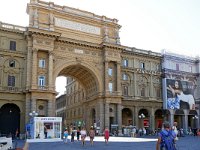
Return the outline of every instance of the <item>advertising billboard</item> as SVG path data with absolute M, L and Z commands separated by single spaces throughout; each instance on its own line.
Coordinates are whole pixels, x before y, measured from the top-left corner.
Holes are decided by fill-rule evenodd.
M 185 81 L 172 79 L 165 79 L 167 78 L 163 79 L 163 100 L 164 98 L 163 107 L 165 109 L 195 109 L 194 91 L 194 83 L 189 81 Z

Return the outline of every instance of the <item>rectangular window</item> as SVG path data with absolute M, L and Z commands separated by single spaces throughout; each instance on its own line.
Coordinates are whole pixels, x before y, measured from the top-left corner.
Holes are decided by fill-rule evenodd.
M 122 76 L 123 81 L 124 80 L 128 80 L 128 75 L 124 73 Z
M 176 70 L 179 71 L 179 64 L 176 64 Z
M 189 67 L 190 72 L 192 72 L 192 66 Z
M 38 81 L 38 86 L 45 86 L 45 76 L 39 76 Z
M 45 68 L 45 59 L 40 59 L 39 62 L 39 67 L 41 68 Z
M 10 41 L 10 50 L 16 51 L 16 41 Z
M 128 67 L 128 60 L 126 59 L 123 60 L 123 65 L 124 67 Z
M 113 90 L 113 83 L 111 81 L 108 86 L 109 86 L 109 91 L 112 92 Z
M 143 69 L 145 69 L 145 63 L 143 62 L 140 63 L 140 68 Z
M 126 86 L 124 86 L 123 90 L 124 88 L 124 93 L 123 91 L 124 95 L 124 96 L 128 96 L 128 87 Z
M 111 76 L 112 76 L 112 68 L 109 68 L 108 71 L 108 75 Z
M 12 76 L 8 75 L 8 86 L 14 87 L 15 85 L 15 76 Z
M 141 91 L 141 96 L 145 96 L 145 88 L 142 88 Z

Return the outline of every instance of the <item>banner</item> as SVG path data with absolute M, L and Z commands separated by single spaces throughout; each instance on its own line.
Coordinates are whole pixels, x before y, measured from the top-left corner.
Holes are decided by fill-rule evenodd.
M 163 105 L 164 109 L 195 109 L 195 105 L 194 94 L 194 83 L 189 81 L 185 81 L 170 79 L 165 79 L 163 82 L 163 98 L 164 100 Z

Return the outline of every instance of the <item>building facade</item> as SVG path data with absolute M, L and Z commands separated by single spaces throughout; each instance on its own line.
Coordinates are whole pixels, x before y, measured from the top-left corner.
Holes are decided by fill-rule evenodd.
M 119 34 L 120 26 L 117 19 L 112 19 L 105 16 L 99 16 L 89 12 L 65 6 L 60 6 L 50 2 L 45 2 L 38 0 L 30 0 L 27 6 L 27 13 L 29 16 L 29 24 L 27 28 L 3 23 L 0 24 L 0 121 L 0 129 L 3 134 L 15 133 L 17 129 L 22 133 L 25 131 L 25 126 L 29 121 L 31 112 L 37 112 L 38 116 L 62 116 L 64 121 L 62 126 L 73 125 L 84 125 L 87 129 L 92 125 L 98 127 L 99 133 L 103 131 L 105 127 L 116 128 L 121 133 L 133 126 L 140 128 L 146 127 L 150 130 L 161 127 L 164 116 L 162 96 L 162 74 L 161 70 L 162 56 L 160 53 L 133 48 L 121 45 Z M 66 89 L 66 95 L 58 98 L 56 103 L 55 81 L 58 76 L 64 76 L 69 77 Z
M 199 69 L 200 65 L 199 62 L 199 58 L 195 58 L 187 56 L 175 54 L 170 52 L 163 51 L 163 62 L 162 66 L 163 76 L 163 107 L 165 111 L 166 119 L 169 120 L 172 125 L 174 121 L 177 122 L 178 128 L 182 128 L 187 130 L 189 128 L 198 128 L 199 126 L 199 97 L 200 99 L 199 90 L 200 92 L 199 83 Z

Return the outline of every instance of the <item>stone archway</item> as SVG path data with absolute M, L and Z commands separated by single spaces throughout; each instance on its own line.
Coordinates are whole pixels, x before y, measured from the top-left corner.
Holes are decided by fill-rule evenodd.
M 5 135 L 12 134 L 12 137 L 15 136 L 15 133 L 18 128 L 19 133 L 20 131 L 20 109 L 16 104 L 8 103 L 6 104 L 4 104 L 0 109 L 0 131 L 2 135 Z
M 123 108 L 122 111 L 122 125 L 124 126 L 128 126 L 133 125 L 133 121 L 132 118 L 133 120 L 133 115 L 131 110 L 128 108 Z
M 139 124 L 139 128 L 143 128 L 144 127 L 148 128 L 150 123 L 149 117 L 149 113 L 147 109 L 140 109 L 138 113 Z
M 163 111 L 161 109 L 157 109 L 155 112 L 155 128 L 157 129 L 161 129 L 162 128 L 163 118 Z
M 197 119 L 198 115 L 198 114 L 196 110 L 190 110 L 188 116 L 188 127 L 192 128 L 196 128 L 197 127 L 198 117 Z

